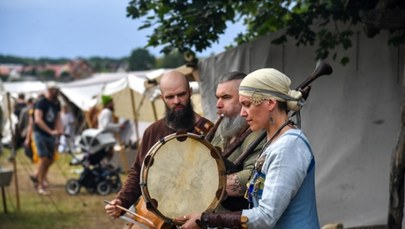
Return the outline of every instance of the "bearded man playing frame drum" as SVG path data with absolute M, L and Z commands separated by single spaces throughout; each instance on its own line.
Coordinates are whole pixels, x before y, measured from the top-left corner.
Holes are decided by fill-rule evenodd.
M 252 132 L 244 117 L 240 117 L 241 105 L 239 102 L 239 85 L 246 74 L 241 72 L 229 72 L 222 76 L 216 90 L 217 106 L 217 113 L 224 116 L 211 143 L 215 146 L 220 147 L 224 158 L 231 162 L 233 162 L 241 156 L 255 140 L 259 138 L 261 131 Z M 255 161 L 264 143 L 263 139 L 256 147 L 251 150 L 245 160 L 243 160 L 237 172 L 229 168 L 227 170 L 226 195 L 220 206 L 216 210 L 217 212 L 230 211 L 239 211 L 248 208 L 248 201 L 244 197 L 248 180 L 254 166 Z
M 123 187 L 114 200 L 113 200 L 105 207 L 106 213 L 115 218 L 120 216 L 123 212 L 117 205 L 128 208 L 137 201 L 142 194 L 140 184 L 140 175 L 143 161 L 150 148 L 161 139 L 168 135 L 178 132 L 180 130 L 201 135 L 205 135 L 212 127 L 213 123 L 193 111 L 191 100 L 192 90 L 185 76 L 180 73 L 175 71 L 171 71 L 162 76 L 160 83 L 161 96 L 166 106 L 166 117 L 155 122 L 145 130 L 140 147 L 139 147 L 136 158 L 129 171 L 127 179 Z

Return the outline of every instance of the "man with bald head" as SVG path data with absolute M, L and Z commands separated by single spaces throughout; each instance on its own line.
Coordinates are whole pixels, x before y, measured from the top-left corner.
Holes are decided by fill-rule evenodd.
M 119 217 L 123 212 L 115 205 L 119 205 L 128 208 L 137 201 L 142 194 L 140 184 L 140 174 L 143 161 L 146 155 L 152 146 L 161 139 L 168 135 L 175 133 L 180 130 L 198 134 L 205 135 L 213 125 L 210 121 L 202 117 L 193 111 L 193 107 L 191 101 L 192 90 L 185 76 L 180 73 L 175 71 L 171 71 L 163 75 L 160 82 L 161 97 L 165 104 L 166 108 L 166 113 L 165 117 L 151 124 L 145 131 L 135 160 L 129 171 L 127 179 L 121 190 L 113 201 L 105 207 L 106 213 L 113 217 Z
M 163 76 L 160 82 L 161 97 L 165 103 L 166 107 L 166 114 L 165 119 L 166 123 L 171 129 L 178 130 L 190 130 L 192 127 L 200 117 L 194 113 L 190 97 L 192 93 L 192 89 L 190 87 L 186 78 L 181 74 L 177 72 L 172 72 L 168 74 Z

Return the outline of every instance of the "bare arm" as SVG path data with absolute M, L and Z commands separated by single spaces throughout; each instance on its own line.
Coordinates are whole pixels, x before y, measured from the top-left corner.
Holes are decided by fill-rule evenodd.
M 26 137 L 24 142 L 25 146 L 29 146 L 31 142 L 32 128 L 33 123 L 33 119 L 31 115 L 29 115 L 28 122 Z
M 55 125 L 55 131 L 56 129 L 59 133 L 63 133 L 63 125 L 61 119 L 61 114 L 59 111 L 57 114 L 57 117 Z

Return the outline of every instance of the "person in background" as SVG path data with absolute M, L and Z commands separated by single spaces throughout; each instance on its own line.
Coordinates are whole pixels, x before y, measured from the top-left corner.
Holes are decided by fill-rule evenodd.
M 241 72 L 230 72 L 223 75 L 216 89 L 217 106 L 217 113 L 224 116 L 216 132 L 215 136 L 211 142 L 214 146 L 220 147 L 223 155 L 231 162 L 235 162 L 264 131 L 258 131 L 252 132 L 244 117 L 240 117 L 241 105 L 239 102 L 239 85 L 246 74 Z M 253 168 L 255 160 L 261 149 L 264 143 L 263 139 L 249 154 L 236 171 L 231 168 L 227 168 L 226 195 L 220 206 L 216 209 L 216 212 L 229 211 L 239 211 L 248 207 L 248 202 L 244 195 L 246 191 L 246 185 Z M 224 154 L 230 154 L 229 156 Z
M 26 106 L 25 95 L 24 93 L 19 93 L 14 105 L 14 112 L 13 112 L 16 116 L 18 118 L 20 117 L 20 113 L 22 109 Z
M 101 100 L 101 101 L 103 108 L 99 114 L 98 115 L 98 129 L 104 131 L 114 133 L 118 132 L 123 129 L 125 128 L 126 122 L 122 123 L 123 124 L 114 123 L 113 117 L 114 107 L 114 102 L 112 97 L 107 95 L 102 95 Z
M 31 98 L 27 99 L 27 106 L 26 106 L 21 110 L 20 115 L 18 122 L 18 131 L 20 134 L 22 145 L 23 145 L 25 149 L 25 141 L 29 138 L 28 135 L 32 133 L 31 130 L 32 130 L 30 125 L 32 124 L 32 119 L 30 123 L 30 119 L 32 118 L 34 105 L 34 98 Z M 25 152 L 28 157 L 32 160 L 32 151 L 28 151 L 26 150 Z
M 204 135 L 212 128 L 213 123 L 194 112 L 191 99 L 192 90 L 185 76 L 178 72 L 172 71 L 164 74 L 161 79 L 160 83 L 161 97 L 165 104 L 166 108 L 166 113 L 165 117 L 151 124 L 144 132 L 141 144 L 138 150 L 136 158 L 129 171 L 127 179 L 121 190 L 118 194 L 115 199 L 110 202 L 105 208 L 107 214 L 115 218 L 124 213 L 117 205 L 127 208 L 134 204 L 141 197 L 140 174 L 143 161 L 150 148 L 161 139 L 170 134 L 175 133 L 180 130 L 186 131 L 192 133 Z
M 26 125 L 26 118 L 25 120 L 21 120 L 23 111 L 26 110 L 28 104 L 28 100 L 26 103 L 25 98 L 25 94 L 23 93 L 19 93 L 14 105 L 14 110 L 13 112 L 17 119 L 17 122 L 15 126 L 15 130 L 14 137 L 13 141 L 14 147 L 16 150 L 22 146 L 25 138 L 24 128 Z
M 35 103 L 39 101 L 40 99 L 44 98 L 44 94 L 40 94 L 33 102 L 31 106 L 27 111 L 28 115 L 28 121 L 25 140 L 24 141 L 24 147 L 25 155 L 30 159 L 32 163 L 37 164 L 39 163 L 39 157 L 37 148 L 35 142 L 33 133 L 34 123 L 34 115 Z M 33 183 L 35 189 L 39 188 L 38 187 L 38 181 L 37 176 L 38 178 L 39 165 L 38 165 L 35 170 L 34 174 L 33 174 L 29 176 L 31 180 Z M 45 187 L 47 187 L 48 183 L 47 177 L 45 177 L 43 182 Z
M 242 105 L 241 116 L 245 117 L 252 131 L 263 129 L 267 132 L 267 141 L 256 162 L 254 172 L 250 181 L 247 194 L 250 204 L 250 208 L 241 211 L 229 213 L 196 213 L 177 217 L 176 220 L 183 222 L 182 229 L 205 227 L 215 227 L 238 228 L 245 226 L 249 228 L 284 228 L 288 229 L 303 228 L 320 228 L 317 212 L 315 190 L 315 160 L 308 140 L 304 133 L 289 120 L 288 112 L 301 110 L 302 93 L 290 89 L 291 80 L 285 75 L 274 68 L 267 68 L 257 70 L 247 75 L 242 81 L 239 88 L 239 100 Z
M 61 120 L 63 128 L 63 135 L 60 136 L 58 151 L 61 153 L 67 152 L 72 149 L 73 145 L 74 133 L 74 128 L 75 120 L 70 108 L 67 103 L 66 103 L 62 105 L 61 116 Z
M 53 162 L 55 156 L 56 138 L 60 136 L 63 132 L 60 113 L 60 104 L 57 97 L 59 92 L 56 82 L 47 82 L 47 88 L 44 97 L 39 99 L 35 105 L 34 114 L 34 120 L 33 133 L 39 157 L 39 163 L 38 172 L 35 178 L 38 182 L 37 189 L 38 194 L 45 195 L 49 195 L 50 193 L 46 186 L 45 182 L 49 169 Z

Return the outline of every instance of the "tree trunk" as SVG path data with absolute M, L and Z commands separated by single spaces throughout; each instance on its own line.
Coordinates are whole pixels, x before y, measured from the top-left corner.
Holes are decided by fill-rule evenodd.
M 402 94 L 402 102 L 401 121 L 400 132 L 397 145 L 392 159 L 392 166 L 390 176 L 390 194 L 389 203 L 388 224 L 388 228 L 393 229 L 401 229 L 402 225 L 404 202 L 404 185 L 405 163 L 405 100 L 405 87 L 403 87 Z M 404 84 L 405 82 L 401 82 Z

